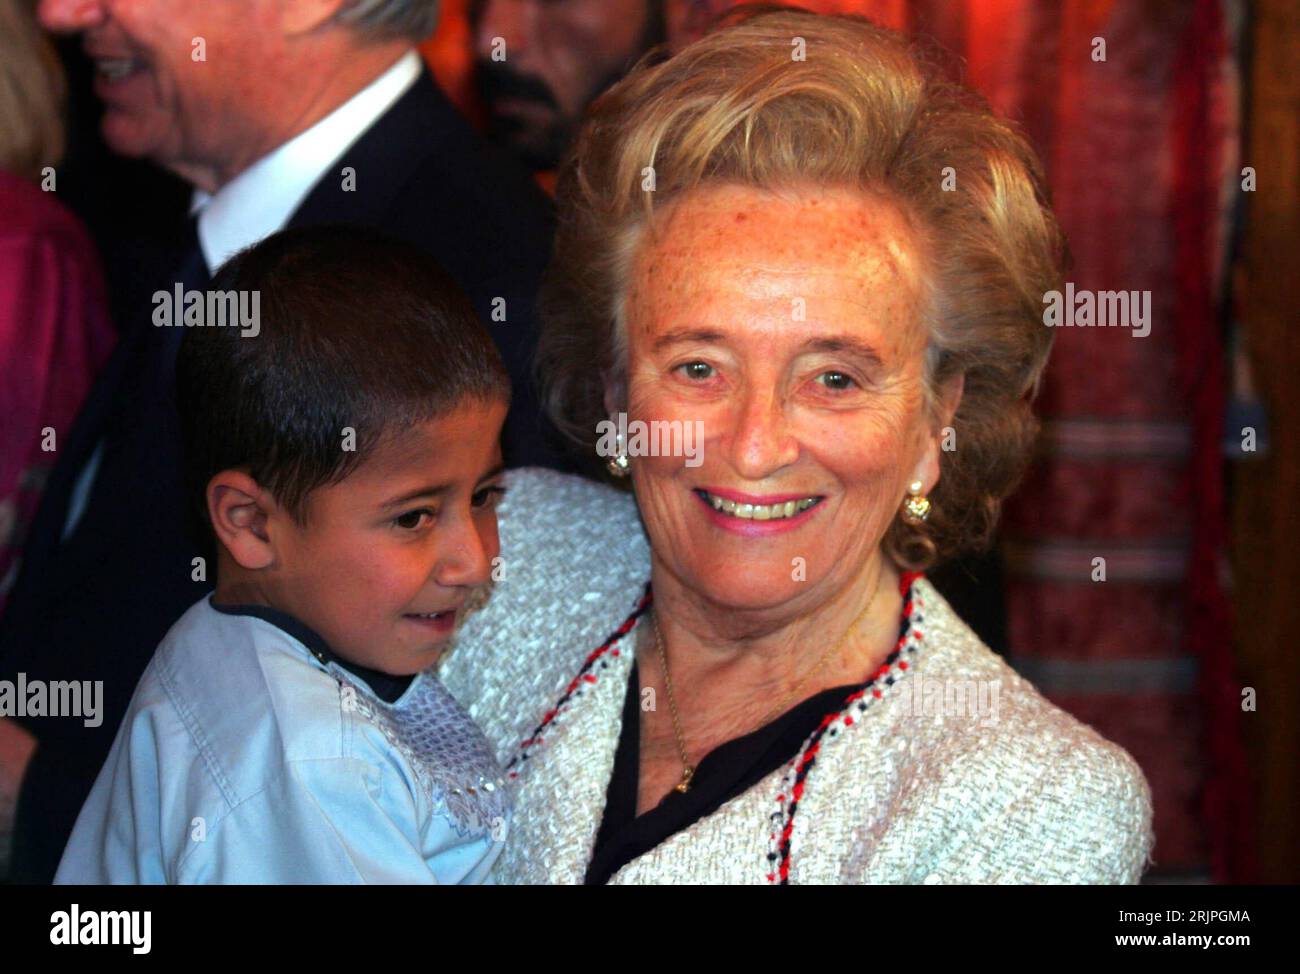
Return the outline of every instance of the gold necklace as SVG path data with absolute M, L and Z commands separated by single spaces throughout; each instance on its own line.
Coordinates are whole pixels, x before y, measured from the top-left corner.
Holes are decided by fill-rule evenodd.
M 669 667 L 658 621 L 658 609 L 655 608 L 652 620 L 658 654 L 663 668 L 665 685 L 675 737 L 683 767 L 683 776 L 673 790 L 681 793 L 687 792 L 696 769 L 689 763 L 687 750 L 675 701 Z M 865 607 L 837 642 L 824 651 L 812 668 L 799 680 L 778 706 L 766 714 L 758 726 L 763 727 L 786 708 L 788 701 L 794 698 L 803 685 L 822 667 L 833 652 L 841 647 L 874 603 L 880 579 L 878 574 L 876 585 Z

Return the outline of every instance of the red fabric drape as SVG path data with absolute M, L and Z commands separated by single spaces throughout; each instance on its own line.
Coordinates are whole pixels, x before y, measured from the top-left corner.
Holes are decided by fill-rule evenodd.
M 1222 184 L 1213 147 L 1221 146 L 1222 127 L 1236 120 L 1223 119 L 1222 90 L 1214 83 L 1227 52 L 1221 6 L 1214 0 L 1199 0 L 1181 41 L 1176 72 L 1174 196 L 1177 281 L 1176 323 L 1179 337 L 1179 374 L 1196 433 L 1190 467 L 1188 505 L 1193 513 L 1193 540 L 1188 573 L 1187 651 L 1201 662 L 1199 693 L 1206 713 L 1204 810 L 1214 877 L 1221 881 L 1253 881 L 1257 874 L 1250 834 L 1249 783 L 1240 731 L 1241 687 L 1235 675 L 1231 651 L 1232 613 L 1221 582 L 1227 571 L 1228 528 L 1223 484 L 1222 421 L 1226 387 L 1223 351 L 1218 323 L 1219 297 L 1213 287 L 1220 256 L 1214 244 L 1213 227 L 1222 205 L 1218 190 Z

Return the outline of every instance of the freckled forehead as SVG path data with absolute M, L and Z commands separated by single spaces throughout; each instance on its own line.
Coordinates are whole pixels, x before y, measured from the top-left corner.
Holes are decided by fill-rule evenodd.
M 848 300 L 879 302 L 884 287 L 897 300 L 900 284 L 911 297 L 919 283 L 919 256 L 915 236 L 896 207 L 889 202 L 852 189 L 808 187 L 778 195 L 747 187 L 721 186 L 699 190 L 677 202 L 661 219 L 658 239 L 646 236 L 633 268 L 633 291 L 648 287 L 657 300 L 703 296 L 701 292 L 741 290 L 753 298 L 821 294 Z

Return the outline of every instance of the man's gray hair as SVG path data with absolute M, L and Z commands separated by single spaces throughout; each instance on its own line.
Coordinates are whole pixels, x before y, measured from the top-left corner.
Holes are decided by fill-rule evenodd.
M 338 12 L 336 20 L 353 28 L 365 35 L 376 39 L 406 38 L 418 43 L 432 34 L 437 24 L 439 13 L 439 0 L 354 0 Z

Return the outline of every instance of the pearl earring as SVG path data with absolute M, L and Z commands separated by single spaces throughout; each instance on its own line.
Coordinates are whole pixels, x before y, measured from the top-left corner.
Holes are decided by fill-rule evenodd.
M 616 455 L 607 460 L 607 469 L 612 476 L 620 478 L 628 476 L 630 472 L 630 460 L 626 452 L 625 436 L 620 432 L 616 434 Z
M 906 523 L 913 525 L 918 525 L 925 522 L 932 507 L 931 503 L 925 495 L 921 493 L 924 483 L 920 480 L 915 480 L 909 485 L 908 492 L 909 496 L 903 500 L 901 516 Z

